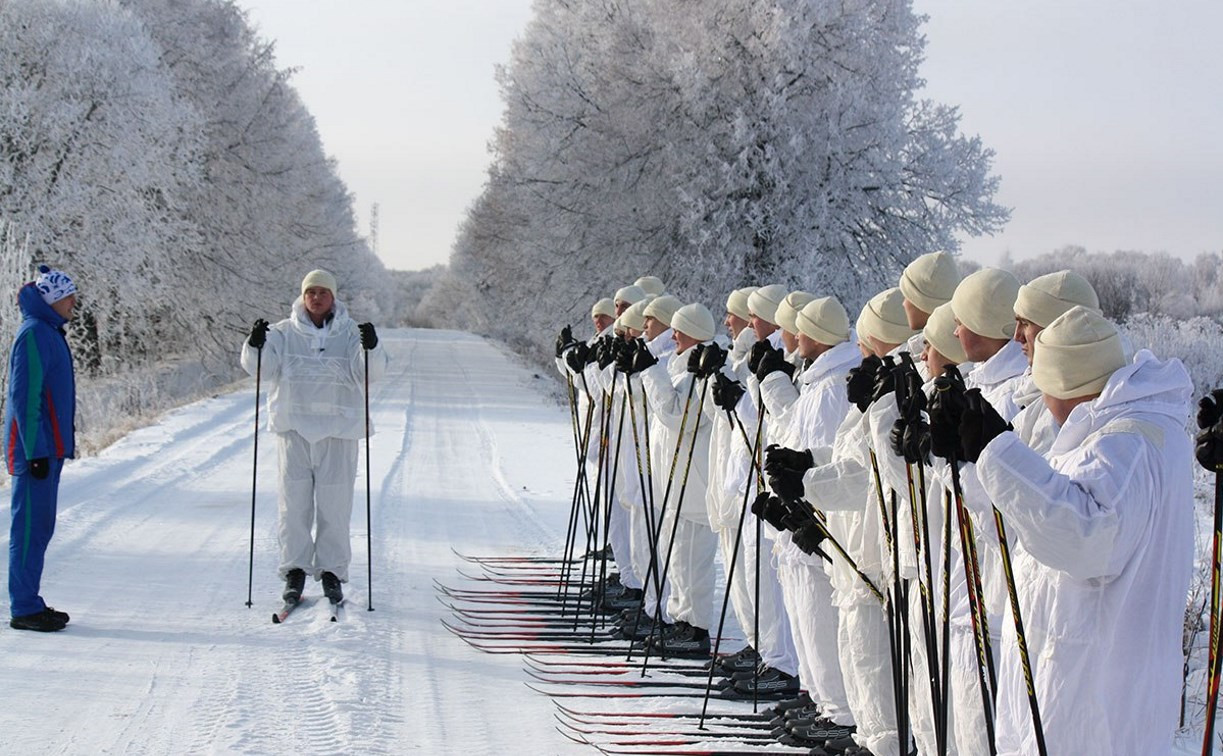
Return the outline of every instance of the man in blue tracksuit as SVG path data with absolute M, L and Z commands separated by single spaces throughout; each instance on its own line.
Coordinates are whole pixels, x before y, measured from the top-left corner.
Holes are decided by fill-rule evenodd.
M 45 632 L 62 630 L 69 620 L 68 614 L 49 608 L 39 594 L 45 552 L 54 531 L 59 479 L 65 459 L 74 456 L 75 383 L 72 359 L 63 327 L 72 317 L 77 290 L 71 279 L 62 272 L 41 264 L 37 280 L 20 288 L 17 301 L 24 317 L 11 349 L 5 418 L 5 455 L 12 480 L 12 517 L 9 552 L 10 627 Z

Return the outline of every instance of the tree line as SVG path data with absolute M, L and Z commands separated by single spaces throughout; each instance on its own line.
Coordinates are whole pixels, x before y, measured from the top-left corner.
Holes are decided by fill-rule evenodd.
M 457 236 L 449 267 L 421 306 L 436 323 L 491 334 L 540 357 L 557 325 L 584 320 L 592 302 L 644 273 L 659 275 L 684 300 L 719 304 L 732 288 L 765 280 L 817 292 L 835 292 L 851 310 L 896 277 L 907 262 L 928 251 L 958 249 L 957 235 L 989 233 L 1001 227 L 1010 213 L 993 200 L 998 180 L 990 173 L 993 154 L 979 139 L 961 134 L 956 108 L 920 98 L 921 20 L 909 1 L 712 0 L 678 3 L 668 0 L 537 1 L 533 19 L 516 43 L 509 63 L 498 72 L 505 105 L 484 192 L 474 201 Z
M 120 0 L 116 2 L 69 2 L 62 0 L 8 0 L 0 5 L 0 218 L 0 289 L 12 293 L 44 262 L 70 272 L 82 290 L 77 321 L 70 333 L 81 374 L 103 380 L 166 355 L 198 356 L 214 369 L 227 372 L 235 362 L 236 347 L 251 319 L 286 315 L 303 273 L 316 266 L 333 269 L 351 306 L 363 320 L 393 316 L 393 293 L 381 264 L 356 231 L 352 200 L 321 144 L 312 116 L 290 83 L 291 71 L 277 67 L 273 44 L 257 35 L 241 8 L 229 0 Z M 18 316 L 11 310 L 0 321 L 0 335 L 9 344 Z

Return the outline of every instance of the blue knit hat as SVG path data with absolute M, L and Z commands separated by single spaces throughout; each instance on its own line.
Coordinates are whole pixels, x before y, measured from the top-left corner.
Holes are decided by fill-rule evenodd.
M 34 282 L 45 302 L 50 305 L 78 292 L 71 278 L 65 273 L 43 264 L 38 267 L 40 275 Z

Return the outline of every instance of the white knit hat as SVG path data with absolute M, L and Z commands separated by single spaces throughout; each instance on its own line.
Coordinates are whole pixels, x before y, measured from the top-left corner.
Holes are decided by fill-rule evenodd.
M 950 301 L 960 279 L 954 258 L 946 252 L 934 252 L 919 256 L 908 265 L 903 272 L 899 282 L 899 287 L 905 299 L 927 314 L 932 312 L 937 307 Z
M 315 269 L 308 273 L 302 281 L 301 288 L 301 293 L 304 294 L 308 288 L 315 287 L 320 287 L 328 289 L 334 297 L 337 289 L 337 283 L 334 275 L 327 271 L 322 269 Z
M 899 288 L 890 288 L 879 293 L 872 297 L 863 308 L 857 322 L 860 341 L 868 344 L 867 337 L 872 337 L 886 344 L 899 344 L 904 342 L 914 334 L 908 323 L 903 306 L 904 297 Z
M 997 268 L 984 268 L 965 277 L 957 287 L 951 301 L 956 319 L 971 331 L 983 337 L 997 339 L 1012 339 L 1015 332 L 1014 307 L 1020 284 L 1013 274 Z
M 1043 329 L 1035 338 L 1032 372 L 1033 381 L 1043 393 L 1058 399 L 1071 399 L 1100 393 L 1113 373 L 1126 364 L 1124 349 L 1119 333 L 1114 325 L 1098 313 L 1081 306 L 1074 306 Z
M 950 303 L 945 303 L 935 308 L 930 314 L 923 331 L 924 339 L 941 355 L 957 365 L 965 363 L 968 359 L 961 342 L 955 335 L 956 326 L 954 313 Z
M 775 284 L 759 287 L 748 296 L 748 312 L 773 325 L 778 325 L 776 319 L 776 311 L 778 306 L 789 292 L 783 285 Z
M 50 305 L 78 292 L 77 288 L 71 278 L 61 270 L 51 268 L 46 265 L 39 265 L 39 275 L 34 283 L 44 301 Z
M 615 306 L 613 300 L 605 297 L 597 301 L 593 306 L 591 310 L 591 318 L 602 315 L 615 318 Z
M 711 312 L 701 303 L 692 303 L 679 308 L 671 318 L 671 325 L 672 329 L 700 342 L 712 340 L 716 334 L 716 324 Z
M 1014 314 L 1043 328 L 1072 307 L 1078 305 L 1099 313 L 1100 309 L 1098 297 L 1093 287 L 1084 277 L 1070 270 L 1063 270 L 1037 277 L 1020 287 L 1014 307 Z
M 684 304 L 677 298 L 671 295 L 664 295 L 652 299 L 649 303 L 643 310 L 643 317 L 652 317 L 669 327 L 672 325 L 672 320 L 674 313 Z
M 635 304 L 645 298 L 646 294 L 641 288 L 635 285 L 630 285 L 621 288 L 615 293 L 614 300 L 615 303 L 625 302 L 628 304 Z
M 814 299 L 803 307 L 796 318 L 798 332 L 819 343 L 831 346 L 836 345 L 847 340 L 849 336 L 849 327 L 848 315 L 842 304 L 835 297 L 823 297 Z
M 652 298 L 648 298 L 630 306 L 620 315 L 619 320 L 624 326 L 640 332 L 645 330 L 645 311 Z
M 647 294 L 655 296 L 660 296 L 665 293 L 665 285 L 659 278 L 651 275 L 647 275 L 639 278 L 633 283 L 640 288 Z
M 799 311 L 816 297 L 805 291 L 797 290 L 789 293 L 778 306 L 776 312 L 776 322 L 781 329 L 791 334 L 798 334 L 797 318 Z
M 726 310 L 745 321 L 750 320 L 751 314 L 748 308 L 748 300 L 751 294 L 756 291 L 757 287 L 745 287 L 740 289 L 734 290 L 728 296 L 726 304 Z

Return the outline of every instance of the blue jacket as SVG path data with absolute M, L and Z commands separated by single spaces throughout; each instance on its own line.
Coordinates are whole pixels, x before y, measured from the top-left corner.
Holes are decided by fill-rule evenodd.
M 75 381 L 72 359 L 63 328 L 66 321 L 46 303 L 33 283 L 28 283 L 18 292 L 18 303 L 23 315 L 10 355 L 8 388 L 5 410 L 5 452 L 9 474 L 25 474 L 29 460 L 41 458 L 70 458 L 74 456 Z

